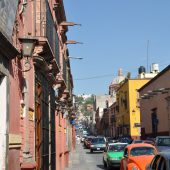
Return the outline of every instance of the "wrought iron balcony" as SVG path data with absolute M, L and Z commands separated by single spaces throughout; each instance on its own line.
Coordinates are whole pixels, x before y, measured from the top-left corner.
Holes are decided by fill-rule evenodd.
M 51 49 L 51 54 L 55 56 L 54 57 L 59 67 L 59 40 L 57 31 L 55 22 L 54 21 L 49 4 L 49 2 L 45 0 L 42 1 L 37 1 L 36 3 L 37 6 L 35 10 L 36 14 L 35 22 L 36 22 L 35 28 L 36 32 L 36 37 L 40 37 L 46 39 L 48 41 L 47 43 L 49 47 L 48 48 L 50 51 Z M 44 54 L 47 55 L 49 54 Z

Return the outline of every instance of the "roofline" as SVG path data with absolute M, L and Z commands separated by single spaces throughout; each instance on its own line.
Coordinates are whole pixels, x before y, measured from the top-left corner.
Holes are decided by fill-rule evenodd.
M 139 92 L 153 82 L 166 72 L 169 70 L 170 70 L 170 65 L 169 65 L 166 67 L 159 73 L 153 78 L 143 86 L 138 90 Z
M 125 147 L 132 149 L 130 148 L 137 147 L 150 147 L 155 148 L 153 145 L 145 143 L 141 143 L 133 144 L 133 143 L 128 145 Z
M 133 81 L 136 80 L 134 81 L 145 80 L 150 80 L 150 78 L 141 78 L 143 79 L 138 78 L 134 79 L 136 78 L 129 79 L 125 78 L 126 79 L 119 83 L 120 85 L 117 90 L 117 91 L 120 90 L 121 87 L 127 82 L 131 80 Z

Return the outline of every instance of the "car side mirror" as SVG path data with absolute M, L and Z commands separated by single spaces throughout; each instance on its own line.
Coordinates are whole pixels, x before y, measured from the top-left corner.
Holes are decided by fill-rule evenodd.
M 126 158 L 128 158 L 128 155 L 126 154 L 123 156 Z
M 150 164 L 147 164 L 146 166 L 146 170 L 150 170 L 151 167 Z

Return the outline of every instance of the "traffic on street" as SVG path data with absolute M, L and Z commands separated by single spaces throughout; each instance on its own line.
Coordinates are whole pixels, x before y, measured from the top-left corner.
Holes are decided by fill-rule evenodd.
M 140 170 L 169 170 L 170 166 L 170 136 L 165 136 L 157 137 L 156 139 L 138 140 L 134 140 L 129 137 L 113 138 L 115 137 L 96 136 L 92 135 L 86 130 L 81 129 L 77 129 L 76 142 L 76 149 L 72 154 L 70 158 L 70 162 L 68 170 L 75 170 L 73 169 L 82 170 Z M 161 147 L 164 150 L 160 150 Z
M 84 144 L 82 143 L 76 145 L 76 149 L 72 154 L 70 157 L 69 166 L 66 170 L 103 170 L 108 169 L 104 166 L 103 161 L 103 151 L 100 151 L 91 153 L 89 149 L 84 148 Z M 119 170 L 119 167 L 115 167 L 115 170 Z

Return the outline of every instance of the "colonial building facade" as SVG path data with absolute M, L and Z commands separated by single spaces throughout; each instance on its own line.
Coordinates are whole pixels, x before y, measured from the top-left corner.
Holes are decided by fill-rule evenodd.
M 116 136 L 130 136 L 135 139 L 140 137 L 140 111 L 138 101 L 138 94 L 137 90 L 149 81 L 149 79 L 126 79 L 125 81 L 120 84 L 120 86 L 117 91 L 117 108 L 115 116 L 116 122 Z
M 142 138 L 150 137 L 154 137 L 160 135 L 170 135 L 170 83 L 168 78 L 170 77 L 170 66 L 168 66 L 164 69 L 156 76 L 150 81 L 142 87 L 139 89 L 140 99 L 141 122 L 141 130 Z
M 62 0 L 42 0 L 38 1 L 16 0 L 4 0 L 1 5 L 0 14 L 1 23 L 0 30 L 0 93 L 3 98 L 1 98 L 0 107 L 1 111 L 0 118 L 1 123 L 0 152 L 2 153 L 0 159 L 0 169 L 7 169 L 11 170 L 18 169 L 51 169 L 62 170 L 68 163 L 69 153 L 74 147 L 74 127 L 71 123 L 75 117 L 72 106 L 72 96 L 73 82 L 69 59 L 69 54 L 66 43 L 67 39 L 66 33 L 68 29 L 63 2 Z M 30 54 L 25 54 L 25 50 L 31 49 L 30 42 L 33 42 L 33 48 Z

